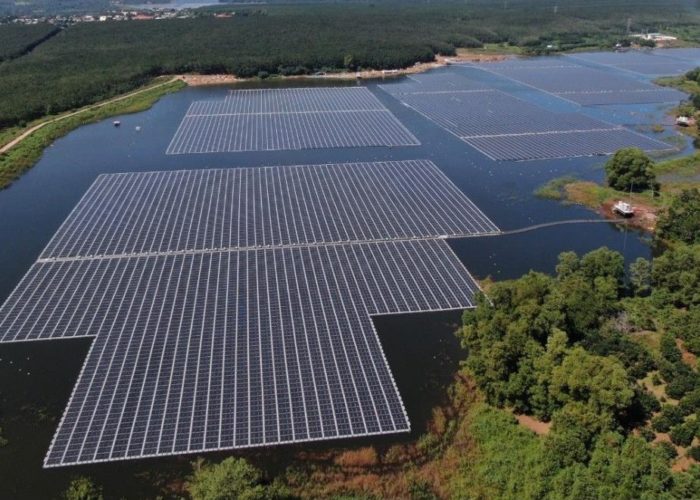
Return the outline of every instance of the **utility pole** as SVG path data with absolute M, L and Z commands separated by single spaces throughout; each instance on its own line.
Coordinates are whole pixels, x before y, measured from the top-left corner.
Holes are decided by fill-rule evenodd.
M 628 35 L 629 35 L 631 31 L 631 26 L 632 20 L 633 19 L 629 18 L 627 20 L 627 26 L 626 31 Z

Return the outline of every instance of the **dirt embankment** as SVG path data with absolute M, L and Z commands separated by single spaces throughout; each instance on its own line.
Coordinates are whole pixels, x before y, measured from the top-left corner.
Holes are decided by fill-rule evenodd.
M 659 208 L 651 205 L 647 205 L 640 203 L 633 203 L 635 215 L 627 219 L 625 223 L 630 226 L 650 233 L 654 232 L 657 225 Z M 620 219 L 620 215 L 613 210 L 616 200 L 607 200 L 601 204 L 599 211 L 602 215 L 608 219 Z
M 636 228 L 651 233 L 655 231 L 661 208 L 647 200 L 644 196 L 635 193 L 631 195 L 616 192 L 611 189 L 589 181 L 576 181 L 565 185 L 564 189 L 566 201 L 582 205 L 594 210 L 607 219 L 612 220 L 620 219 L 620 215 L 615 212 L 613 206 L 620 200 L 628 202 L 634 207 L 634 215 L 626 220 L 625 224 L 630 227 Z
M 334 80 L 373 79 L 420 73 L 451 64 L 456 64 L 466 62 L 491 62 L 503 60 L 513 56 L 501 54 L 489 54 L 464 52 L 454 56 L 437 56 L 435 61 L 424 63 L 418 63 L 407 68 L 392 70 L 377 70 L 345 71 L 313 75 L 306 75 L 282 77 L 273 77 L 284 79 L 309 79 L 307 78 Z M 213 74 L 209 75 L 187 74 L 182 74 L 175 77 L 192 86 L 204 86 L 230 84 L 253 80 L 251 79 L 240 78 L 230 74 Z

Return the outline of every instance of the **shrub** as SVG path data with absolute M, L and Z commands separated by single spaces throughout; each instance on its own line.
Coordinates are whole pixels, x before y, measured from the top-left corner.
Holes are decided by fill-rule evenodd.
M 640 429 L 640 435 L 648 442 L 652 442 L 655 438 L 655 434 L 653 430 L 648 427 L 644 427 Z
M 695 434 L 695 426 L 689 423 L 678 425 L 672 428 L 670 432 L 670 437 L 673 443 L 679 446 L 685 447 L 689 446 L 692 442 Z
M 336 457 L 334 461 L 337 465 L 344 467 L 367 467 L 376 465 L 378 462 L 378 458 L 376 450 L 372 447 L 366 447 L 355 450 L 348 450 Z
M 698 388 L 685 394 L 685 395 L 678 405 L 683 414 L 687 416 L 696 411 L 700 411 L 700 388 Z
M 100 488 L 94 484 L 92 480 L 86 477 L 79 477 L 72 480 L 69 485 L 63 496 L 65 500 L 102 500 L 103 496 Z
M 608 185 L 613 188 L 620 191 L 635 191 L 639 192 L 649 189 L 654 189 L 658 190 L 659 186 L 655 179 L 655 175 L 653 171 L 653 163 L 649 157 L 640 149 L 636 148 L 624 148 L 617 151 L 608 161 L 605 166 Z
M 662 441 L 656 445 L 667 459 L 667 460 L 671 460 L 677 457 L 678 455 L 677 451 L 672 443 L 666 441 Z
M 195 463 L 195 471 L 189 481 L 188 490 L 193 500 L 201 500 L 235 498 L 245 498 L 249 500 L 266 498 L 266 488 L 261 484 L 262 476 L 258 470 L 243 459 L 230 457 L 217 464 L 205 464 L 201 462 Z
M 653 418 L 651 424 L 653 429 L 658 432 L 667 432 L 671 429 L 671 425 L 667 417 L 662 414 Z
M 693 446 L 695 447 L 691 447 L 688 451 L 688 456 L 695 460 L 696 461 L 700 461 L 700 446 Z

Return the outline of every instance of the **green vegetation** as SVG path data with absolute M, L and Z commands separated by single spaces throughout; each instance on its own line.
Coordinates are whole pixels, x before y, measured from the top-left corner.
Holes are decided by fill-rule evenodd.
M 540 198 L 555 200 L 561 200 L 565 199 L 566 195 L 565 189 L 567 185 L 577 182 L 577 178 L 570 176 L 566 176 L 564 177 L 556 178 L 549 181 L 547 183 L 535 190 L 535 195 Z
M 6 187 L 26 170 L 35 164 L 43 153 L 44 149 L 57 139 L 65 135 L 79 126 L 99 121 L 111 116 L 139 112 L 149 108 L 164 95 L 181 89 L 185 84 L 179 81 L 164 83 L 160 82 L 135 95 L 101 105 L 91 106 L 82 111 L 47 121 L 47 123 L 5 153 L 0 153 L 0 189 Z
M 194 473 L 190 479 L 188 486 L 188 491 L 194 500 L 257 500 L 282 498 L 286 496 L 285 492 L 276 485 L 269 486 L 263 484 L 261 472 L 243 459 L 230 457 L 217 464 L 208 464 L 200 461 L 194 464 Z
M 487 406 L 478 412 L 471 428 L 481 451 L 479 463 L 468 471 L 488 485 L 493 497 L 524 498 L 579 498 L 585 491 L 588 498 L 686 498 L 700 487 L 700 467 L 694 465 L 688 473 L 674 474 L 670 469 L 668 450 L 634 436 L 635 432 L 652 439 L 655 432 L 668 432 L 674 445 L 688 448 L 694 441 L 700 428 L 697 412 L 700 408 L 700 377 L 697 366 L 687 364 L 677 343 L 694 352 L 700 347 L 700 329 L 690 326 L 700 302 L 700 246 L 675 245 L 649 265 L 636 261 L 632 287 L 625 284 L 622 256 L 607 249 L 596 250 L 580 258 L 569 251 L 560 255 L 556 278 L 532 272 L 518 280 L 493 284 L 489 291 L 490 302 L 482 298 L 476 310 L 464 312 L 461 339 L 468 352 L 466 366 L 491 405 L 533 415 L 553 424 L 550 432 L 541 439 L 517 426 L 513 418 Z M 641 381 L 651 372 L 678 404 L 661 406 L 656 397 L 646 390 Z M 662 333 L 659 349 L 655 351 L 635 340 L 638 335 L 647 335 L 651 329 Z
M 700 192 L 697 188 L 690 190 L 683 190 L 679 196 L 675 197 L 667 211 L 660 217 L 658 225 L 658 231 L 659 237 L 668 240 L 675 240 L 690 244 L 695 243 L 700 243 Z
M 0 74 L 0 128 L 21 124 L 43 116 L 75 108 L 125 92 L 144 84 L 154 76 L 186 72 L 231 73 L 243 77 L 254 77 L 260 74 L 305 74 L 321 71 L 396 68 L 432 60 L 437 53 L 454 54 L 458 47 L 480 47 L 484 44 L 505 44 L 519 47 L 526 53 L 536 54 L 552 50 L 550 46 L 562 50 L 612 46 L 626 34 L 628 17 L 632 16 L 634 30 L 654 29 L 659 26 L 697 26 L 700 16 L 681 0 L 649 1 L 640 6 L 628 0 L 615 0 L 604 5 L 562 4 L 556 13 L 548 3 L 519 0 L 509 2 L 508 8 L 485 0 L 471 2 L 424 5 L 379 4 L 373 5 L 273 6 L 246 10 L 235 7 L 237 15 L 229 19 L 209 17 L 153 22 L 84 23 L 67 28 L 25 56 L 5 63 Z M 46 85 L 46 75 L 51 75 L 51 85 Z
M 103 500 L 102 490 L 90 479 L 86 477 L 80 476 L 70 482 L 69 486 L 62 497 L 66 500 Z
M 25 54 L 58 32 L 59 28 L 49 24 L 24 25 L 10 24 L 0 25 L 0 62 L 10 59 L 18 57 Z
M 700 139 L 697 122 L 700 117 L 700 68 L 697 68 L 680 77 L 662 78 L 656 82 L 662 85 L 669 86 L 677 88 L 682 91 L 691 94 L 689 98 L 674 110 L 674 114 L 678 117 L 681 116 L 691 118 L 694 122 L 680 128 L 685 134 L 695 138 L 694 141 L 695 148 L 700 148 Z
M 656 180 L 652 160 L 641 149 L 635 148 L 625 148 L 619 150 L 606 162 L 605 167 L 608 185 L 614 189 L 627 192 L 633 191 L 638 192 L 649 190 L 659 191 L 659 186 Z

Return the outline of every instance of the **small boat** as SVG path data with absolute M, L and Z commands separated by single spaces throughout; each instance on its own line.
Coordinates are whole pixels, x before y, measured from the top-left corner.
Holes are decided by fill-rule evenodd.
M 634 209 L 631 204 L 621 201 L 617 201 L 613 207 L 613 211 L 625 217 L 632 217 L 634 214 Z
M 137 132 L 141 131 L 141 127 L 140 126 L 136 126 L 135 129 Z
M 113 120 L 113 124 L 115 127 L 119 127 L 121 124 L 121 122 L 119 120 L 115 120 L 114 122 Z

